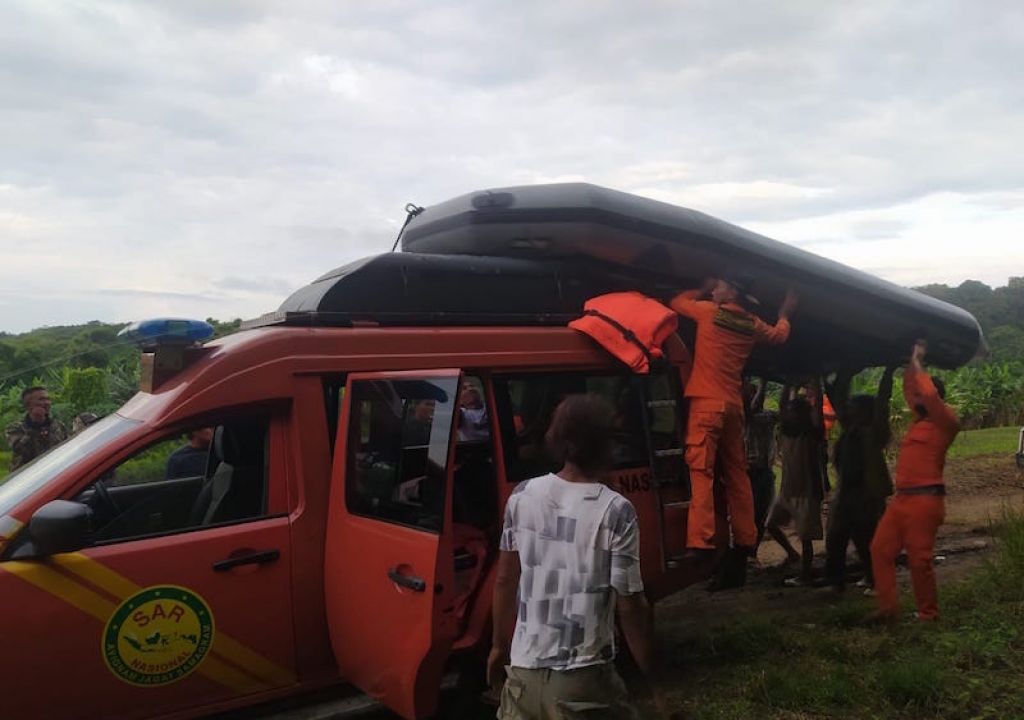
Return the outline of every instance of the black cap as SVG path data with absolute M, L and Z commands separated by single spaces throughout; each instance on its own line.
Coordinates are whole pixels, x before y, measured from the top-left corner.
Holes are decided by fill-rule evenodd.
M 756 305 L 760 304 L 756 297 L 751 294 L 754 284 L 754 280 L 752 276 L 746 273 L 739 271 L 731 271 L 721 275 L 721 280 L 735 288 L 738 294 L 748 302 Z

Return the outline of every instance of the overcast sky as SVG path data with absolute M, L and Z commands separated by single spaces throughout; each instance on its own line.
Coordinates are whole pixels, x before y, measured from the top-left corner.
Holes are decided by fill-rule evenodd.
M 1024 85 L 1021 75 L 1024 4 L 1017 2 L 682 2 L 577 0 L 457 2 L 194 0 L 139 2 L 3 0 L 0 11 L 0 331 L 95 320 L 122 321 L 157 315 L 250 317 L 275 308 L 290 291 L 350 259 L 389 249 L 409 201 L 424 205 L 488 186 L 582 179 L 692 207 L 903 284 L 981 280 L 997 286 L 1024 272 Z

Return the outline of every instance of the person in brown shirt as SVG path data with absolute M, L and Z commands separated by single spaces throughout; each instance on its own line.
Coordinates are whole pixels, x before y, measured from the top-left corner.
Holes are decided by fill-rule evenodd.
M 5 437 L 12 452 L 10 469 L 13 471 L 30 462 L 67 438 L 67 430 L 62 424 L 51 416 L 51 399 L 45 387 L 33 386 L 22 391 L 21 399 L 26 415 L 19 421 L 8 426 L 5 432 Z

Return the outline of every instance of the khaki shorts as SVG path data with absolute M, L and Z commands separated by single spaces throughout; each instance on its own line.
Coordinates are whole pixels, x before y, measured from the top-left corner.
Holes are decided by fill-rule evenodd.
M 638 720 L 639 715 L 629 700 L 627 690 L 612 662 L 582 668 L 566 670 L 507 668 L 507 678 L 501 694 L 501 702 L 497 717 L 501 720 L 571 720 L 579 718 L 597 720 Z

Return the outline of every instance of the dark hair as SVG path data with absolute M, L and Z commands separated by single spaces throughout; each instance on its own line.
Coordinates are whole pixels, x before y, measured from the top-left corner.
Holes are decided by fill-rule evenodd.
M 586 475 L 593 476 L 609 468 L 612 460 L 612 453 L 614 410 L 608 401 L 595 394 L 576 394 L 567 396 L 555 409 L 546 437 L 547 446 L 555 460 L 564 463 L 573 463 Z
M 850 398 L 849 403 L 851 408 L 855 408 L 856 412 L 861 413 L 868 422 L 874 420 L 875 402 L 875 398 L 867 394 L 857 394 Z
M 21 393 L 21 400 L 23 404 L 27 397 L 33 393 L 40 391 L 44 391 L 47 389 L 42 386 L 37 385 L 25 388 Z
M 785 436 L 793 437 L 808 434 L 814 429 L 812 424 L 811 405 L 805 397 L 795 397 L 780 409 L 780 429 Z
M 940 399 L 945 400 L 946 396 L 946 387 L 944 382 L 940 377 L 931 376 L 931 379 L 934 386 Z M 922 418 L 929 416 L 926 406 L 922 403 L 917 403 L 914 408 Z

